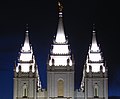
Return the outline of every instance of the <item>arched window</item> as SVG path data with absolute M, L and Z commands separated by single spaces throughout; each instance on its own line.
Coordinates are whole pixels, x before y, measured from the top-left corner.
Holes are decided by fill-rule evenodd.
M 99 97 L 99 90 L 98 92 L 99 89 L 97 83 L 94 85 L 94 97 L 97 97 L 95 98 Z
M 64 95 L 64 81 L 60 79 L 60 81 L 59 79 L 57 85 L 58 89 L 58 97 L 63 97 Z
M 26 98 L 27 96 L 27 87 L 26 83 L 24 83 L 23 88 L 23 98 Z

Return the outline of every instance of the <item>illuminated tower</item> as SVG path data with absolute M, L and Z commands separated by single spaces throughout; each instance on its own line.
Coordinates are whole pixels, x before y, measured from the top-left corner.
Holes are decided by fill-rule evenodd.
M 94 28 L 93 31 L 92 44 L 90 45 L 87 57 L 86 62 L 84 66 L 83 74 L 83 78 L 81 84 L 81 89 L 84 93 L 85 97 L 84 95 L 85 98 L 83 99 L 108 99 L 108 82 L 107 71 L 108 71 L 106 66 L 105 65 L 104 59 L 103 59 L 101 51 L 98 45 L 97 46 L 96 35 Z
M 63 7 L 58 1 L 59 9 L 59 19 L 57 33 L 54 41 L 53 42 L 53 43 L 48 60 L 47 67 L 47 84 L 48 98 L 53 98 L 57 99 L 58 98 L 62 98 L 66 99 L 67 98 L 74 99 L 74 60 L 72 55 L 71 54 L 70 48 L 68 42 L 68 41 L 65 36 L 63 24 L 63 15 L 62 11 Z
M 28 31 L 27 29 L 26 33 L 24 45 L 23 45 L 19 55 L 18 62 L 19 63 L 15 64 L 14 71 L 14 93 L 13 91 L 14 95 L 13 98 L 16 99 L 37 99 L 37 93 L 39 90 L 40 88 L 41 90 L 41 83 L 39 79 L 38 68 L 35 61 L 35 56 L 34 58 L 32 47 L 29 43 L 29 40 Z

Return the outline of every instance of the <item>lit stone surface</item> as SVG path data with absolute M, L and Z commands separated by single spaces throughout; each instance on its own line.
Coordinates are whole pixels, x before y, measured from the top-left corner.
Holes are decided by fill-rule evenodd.
M 67 59 L 69 59 L 70 60 L 69 65 L 72 66 L 72 61 L 70 57 L 71 56 L 51 56 L 51 60 L 49 62 L 50 67 L 52 64 L 52 59 L 54 59 L 54 65 L 57 66 L 67 66 Z
M 26 52 L 30 51 L 30 47 L 29 40 L 28 31 L 26 31 L 26 35 L 24 45 L 22 48 L 23 53 L 24 52 Z
M 34 53 L 29 53 L 25 52 L 27 53 L 21 53 L 20 57 L 20 61 L 28 61 L 28 62 L 32 60 L 32 56 L 34 56 L 32 54 Z
M 96 98 L 103 99 L 108 99 L 108 82 L 107 71 L 107 67 L 105 65 L 100 48 L 97 44 L 96 36 L 95 35 L 95 31 L 93 30 L 92 44 L 90 45 L 87 57 L 86 62 L 84 66 L 83 73 L 83 75 L 80 88 L 80 92 L 77 92 L 77 96 L 79 95 L 80 98 L 77 97 L 77 99 L 98 99 Z
M 100 64 L 95 63 L 91 64 L 91 63 L 86 64 L 88 65 L 86 71 L 89 72 L 89 65 L 92 66 L 92 72 L 100 72 L 100 66 L 102 66 L 103 68 L 103 72 L 105 72 L 105 67 L 103 65 L 103 63 L 98 63 Z
M 101 55 L 100 53 L 89 53 L 89 60 L 94 61 L 98 61 L 98 62 L 102 60 Z
M 21 50 L 20 55 L 18 60 L 19 62 L 18 61 L 18 66 L 16 68 L 16 72 L 19 72 L 19 66 L 21 66 L 21 72 L 29 72 L 30 70 L 30 66 L 32 66 L 32 72 L 36 71 L 35 70 L 34 67 L 35 61 L 33 53 L 32 48 L 29 43 L 29 39 L 28 32 L 27 30 L 26 33 L 24 44 Z
M 93 31 L 92 43 L 91 47 L 91 51 L 95 52 L 100 51 L 98 45 L 97 44 L 95 31 Z
M 68 45 L 53 45 L 53 51 L 52 49 L 53 54 L 69 54 L 69 52 Z
M 32 47 L 29 42 L 28 29 L 26 32 L 24 44 L 21 49 L 19 54 L 18 63 L 15 65 L 14 70 L 14 94 L 13 99 L 29 99 L 27 98 L 32 99 L 38 99 L 35 97 L 39 97 L 37 96 L 38 91 L 41 91 L 42 88 L 40 79 L 38 71 L 38 67 L 35 61 L 35 56 L 34 58 Z
M 51 48 L 51 53 L 49 62 L 48 62 L 51 67 L 52 63 L 53 58 L 54 60 L 54 65 L 57 66 L 67 66 L 67 61 L 69 58 L 69 65 L 72 66 L 72 62 L 69 46 L 67 40 L 66 41 L 64 30 L 62 18 L 62 12 L 60 12 L 59 15 L 59 19 L 57 31 L 55 42 L 54 42 L 52 50 Z
M 54 41 L 53 42 L 52 47 L 50 51 L 50 54 L 48 58 L 47 71 L 47 87 L 48 97 L 46 98 L 51 99 L 75 99 L 74 96 L 74 59 L 71 53 L 70 47 L 68 43 L 68 40 L 66 40 L 63 26 L 62 17 L 63 17 L 61 9 L 62 5 L 59 3 L 60 10 L 59 15 L 59 20 L 58 24 L 57 33 Z
M 100 49 L 98 45 L 97 44 L 96 36 L 95 35 L 95 31 L 93 32 L 92 43 L 90 47 L 89 46 L 88 56 L 86 62 L 87 67 L 86 70 L 87 72 L 91 71 L 89 70 L 89 66 L 91 66 L 92 72 L 100 72 L 100 67 L 101 65 L 104 73 L 105 71 L 105 67 L 103 62 L 103 58 L 102 58 Z
M 58 26 L 57 33 L 55 41 L 58 43 L 65 43 L 66 41 L 64 30 L 63 25 L 62 17 L 60 17 L 59 20 Z

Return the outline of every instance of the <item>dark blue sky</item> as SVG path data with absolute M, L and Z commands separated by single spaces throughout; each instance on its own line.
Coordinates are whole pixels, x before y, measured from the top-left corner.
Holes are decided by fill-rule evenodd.
M 44 0 L 40 1 L 36 0 L 28 0 L 24 1 L 10 1 L 0 2 L 0 99 L 12 99 L 13 87 L 13 71 L 14 61 L 16 61 L 18 56 L 18 52 L 20 51 L 21 45 L 24 41 L 25 31 L 25 24 L 28 23 L 29 25 L 30 37 L 30 41 L 32 44 L 37 63 L 39 67 L 42 84 L 45 89 L 46 85 L 46 65 L 48 54 L 50 50 L 53 39 L 53 37 L 56 33 L 58 19 L 58 15 L 57 0 Z M 72 51 L 74 55 L 76 64 L 75 69 L 75 88 L 78 88 L 80 83 L 82 73 L 83 65 L 84 64 L 88 49 L 88 47 L 91 41 L 92 29 L 92 24 L 94 23 L 96 24 L 97 38 L 98 42 L 100 43 L 104 58 L 107 62 L 107 65 L 109 69 L 109 96 L 120 96 L 120 67 L 119 58 L 120 54 L 119 49 L 120 51 L 120 46 L 119 42 L 120 42 L 119 36 L 120 30 L 120 19 L 119 11 L 120 7 L 118 2 L 105 0 L 63 0 L 62 2 L 64 6 L 64 22 L 65 32 L 68 38 Z

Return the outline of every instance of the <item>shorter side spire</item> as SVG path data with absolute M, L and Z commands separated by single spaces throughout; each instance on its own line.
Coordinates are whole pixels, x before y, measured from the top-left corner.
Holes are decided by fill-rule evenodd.
M 101 65 L 103 69 L 103 72 L 105 72 L 105 67 L 104 66 L 103 59 L 100 48 L 97 44 L 96 35 L 95 28 L 93 25 L 93 30 L 92 43 L 89 48 L 88 54 L 86 62 L 86 67 L 87 65 L 86 71 L 88 72 L 92 71 L 93 72 L 99 72 L 100 70 Z
M 95 25 L 93 23 L 93 30 L 92 39 L 91 50 L 94 51 L 99 51 L 99 48 L 97 44 L 96 36 Z
M 28 25 L 26 25 L 26 30 L 25 37 L 24 46 L 22 47 L 22 51 L 27 52 L 25 51 L 30 51 L 29 36 Z

